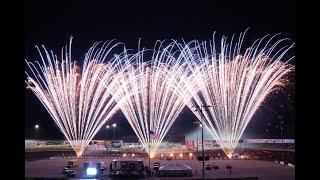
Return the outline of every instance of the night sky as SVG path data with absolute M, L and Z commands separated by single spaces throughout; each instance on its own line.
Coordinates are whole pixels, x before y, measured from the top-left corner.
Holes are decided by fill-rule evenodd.
M 119 1 L 104 3 L 100 1 L 69 1 L 64 3 L 55 1 L 42 1 L 34 0 L 25 2 L 25 58 L 30 61 L 41 60 L 34 46 L 43 44 L 49 49 L 53 50 L 56 54 L 60 54 L 61 48 L 68 43 L 70 35 L 74 37 L 72 49 L 73 59 L 82 61 L 85 53 L 94 42 L 115 39 L 126 44 L 127 48 L 137 49 L 139 37 L 141 39 L 141 45 L 148 48 L 152 48 L 156 40 L 173 39 L 190 41 L 194 39 L 205 40 L 210 40 L 214 31 L 217 31 L 218 35 L 225 35 L 230 36 L 235 33 L 239 33 L 250 27 L 245 39 L 244 47 L 249 45 L 256 39 L 268 34 L 282 33 L 281 37 L 290 38 L 295 43 L 295 6 L 294 1 L 287 0 L 279 1 L 274 0 L 253 2 L 243 1 L 214 1 L 206 1 L 190 3 L 186 1 L 175 2 L 177 1 L 142 2 L 138 3 L 133 1 L 123 2 Z M 284 125 L 283 138 L 294 138 L 295 104 L 295 78 L 293 74 L 288 77 L 290 82 L 286 87 L 271 94 L 256 113 L 244 133 L 243 138 L 280 138 L 280 131 L 279 124 L 282 120 Z M 31 91 L 25 91 L 25 101 L 25 134 L 26 138 L 33 138 L 35 133 L 34 126 L 37 122 L 40 126 L 38 137 L 45 139 L 63 139 L 62 135 L 41 103 Z M 192 129 L 196 120 L 191 111 L 185 108 L 171 128 L 168 134 L 183 134 Z M 134 135 L 133 131 L 120 110 L 108 124 L 117 123 L 119 128 L 116 132 L 118 136 Z M 105 128 L 97 134 L 96 138 L 101 138 L 105 136 Z M 288 56 L 294 56 L 293 52 Z

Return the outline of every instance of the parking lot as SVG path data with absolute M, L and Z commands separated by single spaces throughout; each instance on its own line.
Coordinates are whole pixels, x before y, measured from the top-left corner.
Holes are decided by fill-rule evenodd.
M 294 168 L 286 165 L 277 164 L 273 162 L 254 160 L 210 160 L 205 163 L 211 165 L 214 163 L 218 165 L 220 169 L 205 170 L 206 178 L 212 178 L 210 179 L 220 178 L 251 177 L 257 177 L 260 179 L 285 180 L 288 179 L 289 180 L 295 179 Z M 63 178 L 67 176 L 62 173 L 64 167 L 70 159 L 45 159 L 47 160 L 25 161 L 25 177 L 52 178 Z M 196 179 L 201 177 L 202 162 L 195 160 L 155 160 L 151 159 L 151 168 L 154 162 L 158 162 L 162 165 L 170 163 L 176 163 L 188 165 L 192 168 L 194 176 L 189 178 L 184 177 L 182 178 L 169 178 L 172 179 Z M 88 161 L 97 162 L 103 162 L 107 165 L 107 169 L 109 169 L 109 165 L 112 159 L 79 159 L 80 165 L 73 170 L 76 172 L 76 178 L 83 178 L 83 163 Z M 231 174 L 226 169 L 226 164 L 230 164 L 232 168 Z M 144 159 L 145 166 L 148 166 L 148 159 Z M 107 176 L 104 176 L 104 179 L 112 179 Z M 150 177 L 151 180 L 156 177 Z

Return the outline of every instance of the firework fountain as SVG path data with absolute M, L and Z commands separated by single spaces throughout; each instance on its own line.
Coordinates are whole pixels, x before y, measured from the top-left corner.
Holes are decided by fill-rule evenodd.
M 291 49 L 294 45 L 278 47 L 288 39 L 278 40 L 271 44 L 277 35 L 270 38 L 264 37 L 256 41 L 241 55 L 241 47 L 244 35 L 240 34 L 238 42 L 234 42 L 233 37 L 230 44 L 227 44 L 226 36 L 222 38 L 219 51 L 215 44 L 214 39 L 211 43 L 195 41 L 186 45 L 180 45 L 183 56 L 188 64 L 192 65 L 182 69 L 180 73 L 167 71 L 168 76 L 176 77 L 177 81 L 173 86 L 180 96 L 186 98 L 185 102 L 197 117 L 209 130 L 212 135 L 217 141 L 225 153 L 230 158 L 238 142 L 244 131 L 254 114 L 268 94 L 285 84 L 285 76 L 293 70 L 293 66 L 288 63 L 293 57 L 284 62 L 282 60 L 287 51 Z M 200 91 L 193 91 L 197 85 Z M 189 101 L 189 95 L 193 97 Z
M 113 48 L 119 44 L 114 44 L 110 41 L 105 43 L 99 48 L 99 43 L 95 43 L 86 54 L 82 68 L 82 70 L 71 57 L 71 49 L 72 37 L 68 48 L 62 49 L 61 62 L 57 58 L 53 53 L 50 54 L 43 45 L 44 53 L 37 47 L 41 57 L 42 61 L 30 62 L 26 61 L 29 72 L 26 71 L 27 79 L 27 88 L 32 90 L 47 110 L 53 119 L 56 125 L 70 143 L 77 155 L 81 156 L 86 147 L 98 131 L 112 116 L 117 110 L 116 103 L 109 92 L 106 90 L 105 85 L 111 84 L 117 65 L 116 61 L 112 61 L 113 63 L 104 64 L 103 62 Z
M 42 62 L 27 62 L 30 72 L 26 72 L 28 88 L 32 90 L 48 111 L 60 130 L 73 147 L 78 156 L 82 154 L 85 148 L 100 129 L 112 116 L 119 106 L 150 157 L 154 156 L 160 144 L 171 126 L 186 104 L 195 115 L 209 130 L 228 157 L 230 157 L 249 122 L 266 97 L 273 91 L 285 84 L 284 77 L 293 70 L 293 66 L 289 65 L 290 58 L 286 61 L 282 61 L 285 54 L 294 46 L 281 46 L 286 39 L 274 41 L 277 36 L 270 37 L 266 36 L 254 42 L 245 52 L 240 52 L 244 36 L 240 34 L 238 41 L 234 41 L 234 35 L 228 45 L 226 37 L 222 38 L 220 47 L 216 47 L 215 41 L 207 42 L 192 41 L 182 44 L 175 41 L 164 47 L 162 42 L 157 42 L 149 61 L 144 62 L 145 49 L 130 55 L 125 48 L 122 53 L 114 56 L 107 63 L 103 62 L 117 44 L 112 45 L 112 41 L 104 43 L 101 47 L 97 49 L 99 43 L 95 43 L 86 54 L 82 69 L 71 58 L 71 40 L 68 48 L 63 49 L 60 62 L 51 50 L 50 54 L 43 46 L 44 54 L 37 46 Z
M 154 156 L 160 144 L 171 126 L 184 107 L 184 99 L 175 93 L 174 89 L 171 84 L 175 82 L 173 78 L 162 73 L 165 71 L 170 71 L 180 63 L 172 56 L 175 54 L 174 49 L 174 42 L 163 48 L 161 41 L 159 46 L 156 45 L 151 60 L 152 61 L 144 62 L 144 54 L 145 50 L 140 51 L 133 56 L 126 55 L 122 57 L 122 61 L 128 61 L 132 62 L 129 68 L 121 74 L 118 72 L 118 80 L 114 81 L 113 85 L 109 86 L 110 91 L 118 102 L 120 108 L 126 117 L 141 143 L 151 158 Z M 131 95 L 127 94 L 131 91 Z

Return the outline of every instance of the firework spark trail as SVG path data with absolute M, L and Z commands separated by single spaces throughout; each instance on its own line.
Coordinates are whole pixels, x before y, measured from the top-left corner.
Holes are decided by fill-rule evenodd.
M 115 70 L 117 66 L 115 60 L 107 64 L 102 64 L 112 49 L 120 43 L 112 45 L 112 41 L 106 42 L 97 50 L 99 43 L 95 43 L 86 54 L 82 70 L 71 58 L 71 47 L 72 39 L 71 37 L 68 52 L 66 48 L 62 49 L 61 62 L 57 58 L 51 50 L 51 56 L 43 45 L 45 57 L 37 46 L 43 63 L 35 62 L 34 63 L 26 61 L 28 67 L 31 73 L 25 72 L 27 76 L 27 88 L 32 90 L 47 110 L 60 130 L 76 152 L 77 156 L 81 156 L 85 148 L 104 124 L 114 115 L 118 108 L 115 101 L 105 87 L 106 85 L 111 83 L 115 74 Z M 102 83 L 101 79 L 105 80 Z
M 131 126 L 138 137 L 145 150 L 153 157 L 166 134 L 184 107 L 184 99 L 173 92 L 170 83 L 173 83 L 172 77 L 163 75 L 164 69 L 169 70 L 176 61 L 173 57 L 174 51 L 173 43 L 160 50 L 162 46 L 162 41 L 158 48 L 155 47 L 151 62 L 143 62 L 144 54 L 145 49 L 136 53 L 134 58 L 131 56 L 124 56 L 122 61 L 132 61 L 131 65 L 127 66 L 126 71 L 119 73 L 114 85 L 113 88 L 109 88 L 113 95 L 118 100 L 118 104 Z M 156 138 L 151 138 L 150 135 L 151 131 L 155 133 Z M 128 92 L 132 93 L 128 96 Z M 133 62 L 132 59 L 136 59 Z
M 214 41 L 209 43 L 210 47 L 208 51 L 206 42 L 193 41 L 194 45 L 187 44 L 181 52 L 184 56 L 186 63 L 189 61 L 194 62 L 188 64 L 198 64 L 198 66 L 188 66 L 192 68 L 183 69 L 180 74 L 173 72 L 168 76 L 175 76 L 177 83 L 173 86 L 181 86 L 176 89 L 181 97 L 187 98 L 185 101 L 188 107 L 190 108 L 200 121 L 204 123 L 229 158 L 230 157 L 250 120 L 265 98 L 274 90 L 284 85 L 282 81 L 285 76 L 293 70 L 293 66 L 287 63 L 294 57 L 285 62 L 280 61 L 283 57 L 293 46 L 285 46 L 276 51 L 280 44 L 287 39 L 283 39 L 279 40 L 272 44 L 271 43 L 276 36 L 271 37 L 266 43 L 266 36 L 254 42 L 252 46 L 246 50 L 242 56 L 240 52 L 244 34 L 239 36 L 239 41 L 234 44 L 232 36 L 231 44 L 227 44 L 226 38 L 222 37 L 220 51 L 219 55 Z M 198 111 L 193 107 L 201 107 L 205 105 L 211 105 L 204 111 Z M 190 94 L 193 98 L 188 102 Z M 197 81 L 196 86 L 192 81 Z
M 197 117 L 210 131 L 228 156 L 231 155 L 248 123 L 265 98 L 277 87 L 283 85 L 282 78 L 294 68 L 287 63 L 280 61 L 284 55 L 293 46 L 280 48 L 276 53 L 275 50 L 284 39 L 271 44 L 273 37 L 264 44 L 265 37 L 257 41 L 241 56 L 240 51 L 243 39 L 240 34 L 239 41 L 234 44 L 232 36 L 231 45 L 226 43 L 226 38 L 222 37 L 220 53 L 218 55 L 214 41 L 209 43 L 209 50 L 206 42 L 192 41 L 186 44 L 180 44 L 175 41 L 164 48 L 161 41 L 157 50 L 155 46 L 151 62 L 143 63 L 144 50 L 132 55 L 127 54 L 126 48 L 122 54 L 115 56 L 113 61 L 103 64 L 109 53 L 117 44 L 111 46 L 112 41 L 104 44 L 97 50 L 99 43 L 95 43 L 86 54 L 82 72 L 75 62 L 71 62 L 71 40 L 68 53 L 66 48 L 62 52 L 60 63 L 51 50 L 51 57 L 44 46 L 45 56 L 39 51 L 43 63 L 36 63 L 26 62 L 32 73 L 30 75 L 26 72 L 28 79 L 27 83 L 29 87 L 44 105 L 61 131 L 80 157 L 87 145 L 101 127 L 116 111 L 115 99 L 144 147 L 148 153 L 150 144 L 150 155 L 153 156 L 174 121 L 182 110 L 185 104 L 190 108 Z M 204 105 L 212 105 L 207 111 L 195 111 L 194 107 L 200 107 Z M 150 139 L 150 131 L 154 132 L 159 138 Z

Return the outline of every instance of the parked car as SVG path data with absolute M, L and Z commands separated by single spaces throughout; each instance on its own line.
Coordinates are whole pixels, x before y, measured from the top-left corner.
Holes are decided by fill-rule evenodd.
M 208 170 L 212 170 L 212 167 L 210 165 L 206 165 L 205 169 Z
M 214 163 L 212 166 L 213 169 L 219 169 L 219 166 L 218 165 Z
M 160 166 L 160 163 L 159 162 L 155 162 L 154 165 L 154 169 L 155 171 L 159 170 Z
M 71 178 L 76 177 L 76 173 L 72 170 L 70 170 L 69 172 L 68 170 L 67 177 Z
M 66 174 L 70 171 L 72 170 L 72 169 L 71 165 L 66 165 L 63 170 L 63 173 Z

